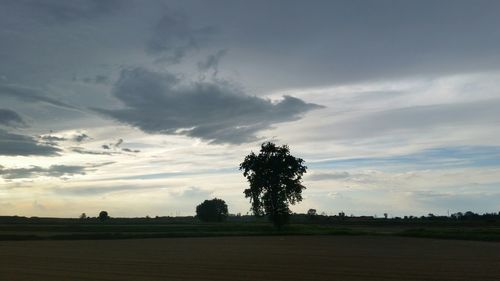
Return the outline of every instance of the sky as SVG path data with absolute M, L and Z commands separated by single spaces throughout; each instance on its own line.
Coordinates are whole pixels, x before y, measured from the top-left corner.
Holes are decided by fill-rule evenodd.
M 103 209 L 114 217 L 173 216 L 194 215 L 196 204 L 215 197 L 225 200 L 231 213 L 247 214 L 251 206 L 242 191 L 249 186 L 238 167 L 246 155 L 267 141 L 289 145 L 292 154 L 305 160 L 308 170 L 304 178 L 304 200 L 291 208 L 295 212 L 304 212 L 313 207 L 318 213 L 390 216 L 445 214 L 471 210 L 479 213 L 500 211 L 500 37 L 500 1 L 423 0 L 419 1 L 320 1 L 232 1 L 46 0 L 5 0 L 0 2 L 0 215 L 78 217 L 82 212 L 94 217 Z

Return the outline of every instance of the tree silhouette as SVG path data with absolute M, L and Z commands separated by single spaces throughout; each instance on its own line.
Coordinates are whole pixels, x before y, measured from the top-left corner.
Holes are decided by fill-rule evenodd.
M 110 218 L 107 211 L 101 211 L 99 214 L 98 218 L 100 219 L 98 220 L 104 221 Z
M 208 222 L 218 222 L 222 221 L 226 219 L 228 215 L 228 209 L 227 205 L 224 200 L 215 198 L 211 200 L 206 200 L 202 203 L 196 207 L 196 213 L 198 218 L 203 221 Z
M 317 213 L 316 209 L 310 209 L 307 211 L 307 215 L 313 217 L 311 216 L 316 216 L 317 214 Z
M 245 197 L 250 199 L 252 206 L 252 210 L 256 216 L 267 215 L 276 227 L 280 228 L 287 223 L 290 215 L 289 204 L 293 204 L 302 201 L 301 191 L 306 188 L 301 184 L 302 176 L 306 171 L 307 167 L 303 164 L 305 160 L 291 156 L 288 145 L 278 146 L 271 142 L 266 142 L 261 145 L 260 153 L 257 155 L 253 152 L 246 156 L 244 160 L 240 165 L 240 169 L 249 182 L 250 188 L 244 190 Z

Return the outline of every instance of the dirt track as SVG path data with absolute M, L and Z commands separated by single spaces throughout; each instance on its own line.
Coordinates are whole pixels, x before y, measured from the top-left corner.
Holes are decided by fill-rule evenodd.
M 86 280 L 305 280 L 492 280 L 500 280 L 500 243 L 388 237 L 359 237 L 319 236 L 313 237 L 246 237 L 125 240 L 0 242 L 0 280 L 5 281 L 27 280 L 31 281 Z

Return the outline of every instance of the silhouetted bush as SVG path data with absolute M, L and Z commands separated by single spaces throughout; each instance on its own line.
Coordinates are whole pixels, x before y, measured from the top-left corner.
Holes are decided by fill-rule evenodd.
M 219 199 L 215 198 L 211 200 L 206 200 L 202 203 L 196 207 L 196 213 L 198 218 L 203 221 L 208 222 L 217 222 L 224 221 L 228 216 L 228 209 L 227 205 L 224 200 Z
M 107 211 L 101 211 L 99 214 L 98 218 L 100 219 L 98 220 L 104 221 L 109 219 L 110 218 Z

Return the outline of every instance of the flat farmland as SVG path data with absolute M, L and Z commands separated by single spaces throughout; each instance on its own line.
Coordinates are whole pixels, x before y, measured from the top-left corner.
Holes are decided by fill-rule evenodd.
M 21 280 L 53 281 L 64 280 L 309 280 L 495 280 L 500 280 L 500 243 L 491 242 L 444 240 L 383 236 L 256 236 L 248 237 L 172 238 L 150 239 L 43 241 L 0 241 L 0 280 L 12 281 Z

